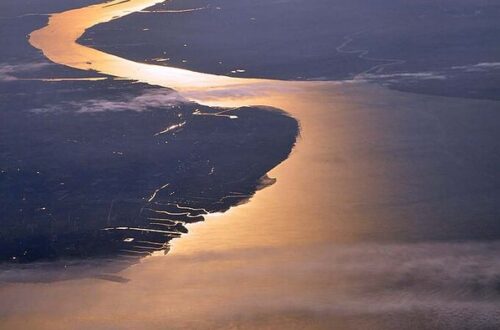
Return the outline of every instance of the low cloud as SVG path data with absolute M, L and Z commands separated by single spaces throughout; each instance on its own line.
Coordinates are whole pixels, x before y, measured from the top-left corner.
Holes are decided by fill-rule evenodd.
M 496 70 L 500 70 L 500 62 L 480 62 L 480 63 L 449 67 L 436 71 L 412 72 L 390 73 L 371 74 L 371 73 L 362 74 L 357 76 L 357 80 L 372 81 L 385 81 L 391 83 L 397 83 L 409 81 L 419 81 L 440 80 L 444 80 L 455 77 L 457 74 L 464 73 L 481 73 L 490 72 Z
M 420 81 L 425 80 L 446 80 L 447 78 L 446 74 L 435 72 L 411 72 L 409 73 L 404 73 L 382 74 L 363 74 L 358 76 L 359 79 L 366 80 L 392 80 L 396 81 L 407 80 L 416 80 Z
M 187 103 L 190 102 L 176 92 L 165 89 L 158 89 L 156 90 L 148 90 L 140 95 L 128 98 L 124 96 L 124 100 L 113 100 L 104 98 L 92 99 L 75 102 L 76 101 L 63 102 L 56 104 L 52 104 L 45 107 L 32 110 L 32 112 L 39 113 L 65 112 L 70 111 L 78 113 L 94 113 L 108 111 L 112 111 L 116 112 L 123 111 L 135 111 L 140 112 L 150 110 L 154 108 L 169 107 L 176 106 L 183 103 Z
M 188 101 L 176 92 L 165 90 L 154 90 L 152 91 L 147 91 L 143 94 L 132 98 L 126 101 L 115 101 L 103 99 L 95 99 L 73 104 L 75 106 L 79 108 L 76 112 L 83 113 L 87 113 L 107 111 L 139 111 L 137 112 L 145 111 L 152 108 L 175 106 Z
M 0 81 L 12 81 L 20 79 L 15 76 L 16 73 L 34 71 L 38 71 L 48 66 L 53 65 L 50 63 L 42 62 L 33 63 L 15 64 L 0 63 Z
M 477 329 L 496 328 L 500 323 L 499 299 L 500 264 L 498 257 L 500 242 L 425 243 L 411 244 L 397 243 L 301 245 L 247 249 L 200 250 L 194 253 L 177 253 L 164 257 L 153 257 L 112 277 L 96 275 L 96 271 L 107 272 L 100 265 L 80 266 L 80 274 L 86 273 L 97 280 L 72 281 L 68 283 L 55 283 L 49 288 L 43 285 L 19 286 L 5 292 L 0 308 L 11 315 L 23 315 L 19 322 L 25 322 L 24 315 L 43 315 L 48 319 L 55 317 L 42 312 L 46 309 L 54 312 L 58 319 L 92 320 L 92 327 L 114 326 L 107 323 L 111 314 L 116 321 L 132 313 L 138 316 L 129 320 L 131 328 L 152 328 L 160 321 L 182 328 L 200 327 L 196 320 L 204 320 L 204 328 L 218 328 L 230 324 L 248 328 L 266 325 L 271 328 L 284 324 L 305 328 L 322 321 L 327 325 L 345 323 L 353 328 L 387 329 L 387 320 L 397 329 L 412 324 L 417 328 Z M 26 270 L 11 274 L 25 280 L 46 274 L 47 269 Z M 358 322 L 363 318 L 370 320 L 375 326 L 360 327 Z M 48 292 L 56 299 L 46 300 Z M 132 300 L 134 304 L 122 304 Z
M 457 70 L 461 70 L 467 72 L 485 72 L 493 70 L 500 70 L 500 62 L 481 62 L 481 63 L 465 65 L 461 66 L 453 66 L 452 69 Z

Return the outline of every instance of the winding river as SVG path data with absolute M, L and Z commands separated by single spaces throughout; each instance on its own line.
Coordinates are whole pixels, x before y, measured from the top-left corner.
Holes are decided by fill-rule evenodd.
M 211 237 L 210 246 L 217 246 L 223 242 L 234 246 L 252 246 L 257 243 L 267 245 L 270 241 L 281 244 L 306 240 L 316 241 L 329 231 L 322 230 L 323 221 L 309 221 L 308 225 L 304 227 L 304 219 L 326 219 L 331 212 L 332 200 L 343 200 L 337 196 L 332 196 L 334 182 L 338 182 L 335 177 L 345 174 L 346 170 L 352 174 L 355 169 L 332 170 L 328 163 L 335 163 L 333 148 L 341 147 L 343 138 L 332 133 L 329 117 L 333 112 L 333 103 L 337 109 L 342 106 L 337 93 L 332 93 L 339 84 L 334 82 L 303 82 L 257 79 L 245 79 L 201 73 L 170 67 L 135 62 L 78 44 L 77 40 L 86 30 L 98 24 L 107 22 L 147 8 L 164 0 L 137 0 L 123 1 L 117 0 L 51 15 L 48 24 L 44 27 L 31 33 L 29 41 L 35 47 L 41 50 L 46 57 L 55 63 L 83 70 L 94 70 L 101 73 L 174 89 L 186 98 L 206 105 L 231 107 L 251 105 L 265 105 L 283 109 L 299 120 L 301 127 L 301 139 L 290 159 L 273 170 L 270 175 L 278 179 L 278 184 L 257 194 L 248 206 L 240 206 L 222 217 L 231 219 L 231 226 L 243 226 L 238 230 L 231 230 L 220 219 L 213 224 L 225 229 L 214 235 L 213 231 L 218 229 L 209 225 L 190 225 L 191 238 L 174 244 L 175 252 L 189 250 L 183 245 L 190 245 L 195 241 L 204 242 L 203 236 Z M 286 231 L 282 227 L 303 228 L 299 231 Z M 280 231 L 285 234 L 267 236 Z M 217 214 L 208 218 L 222 216 Z M 322 237 L 328 241 L 331 237 Z M 257 240 L 250 237 L 261 237 Z
M 190 234 L 173 242 L 173 253 L 190 253 L 194 250 L 243 248 L 357 242 L 367 239 L 385 240 L 406 239 L 400 233 L 412 232 L 413 237 L 418 237 L 420 229 L 412 224 L 419 213 L 419 200 L 428 196 L 435 181 L 423 182 L 412 163 L 419 160 L 419 148 L 426 149 L 428 141 L 419 137 L 421 133 L 415 123 L 428 123 L 431 130 L 425 135 L 431 140 L 439 139 L 440 131 L 434 131 L 435 118 L 420 109 L 424 101 L 427 107 L 438 106 L 443 99 L 395 92 L 378 86 L 357 81 L 346 82 L 324 81 L 290 81 L 238 78 L 202 73 L 160 65 L 139 63 L 78 44 L 77 40 L 89 28 L 145 9 L 163 0 L 118 0 L 53 14 L 45 27 L 31 33 L 29 42 L 53 62 L 81 70 L 92 70 L 109 75 L 173 89 L 186 98 L 209 106 L 235 107 L 251 105 L 264 105 L 284 109 L 301 123 L 301 137 L 290 157 L 268 174 L 277 179 L 277 184 L 257 193 L 248 204 L 236 207 L 223 214 L 213 214 L 206 217 L 209 221 L 189 226 Z M 447 105 L 465 109 L 468 104 L 447 100 Z M 416 153 L 397 154 L 411 147 Z M 416 138 L 422 141 L 415 145 Z M 392 153 L 399 156 L 387 157 Z
M 448 230 L 436 231 L 432 227 L 438 222 L 452 220 L 462 213 L 451 204 L 448 218 L 442 218 L 438 213 L 428 212 L 429 205 L 439 204 L 442 174 L 436 160 L 450 168 L 450 189 L 461 189 L 454 178 L 474 171 L 459 167 L 453 154 L 461 149 L 443 153 L 449 146 L 446 141 L 446 134 L 456 134 L 449 128 L 443 128 L 436 109 L 445 109 L 454 114 L 468 111 L 472 108 L 495 109 L 496 103 L 485 101 L 468 101 L 397 92 L 358 80 L 345 82 L 325 81 L 290 81 L 238 78 L 202 73 L 160 65 L 139 63 L 78 44 L 77 39 L 89 28 L 145 9 L 163 0 L 118 0 L 53 14 L 45 27 L 31 33 L 29 42 L 53 62 L 81 70 L 92 70 L 109 75 L 173 89 L 189 100 L 212 106 L 235 107 L 250 105 L 264 105 L 283 109 L 300 122 L 301 136 L 290 158 L 272 170 L 269 175 L 278 179 L 276 184 L 257 193 L 248 204 L 236 207 L 223 214 L 208 215 L 207 220 L 217 217 L 217 221 L 209 221 L 189 226 L 190 234 L 174 242 L 172 252 L 177 253 L 189 253 L 193 250 L 238 248 L 362 242 L 368 240 L 416 240 L 447 236 Z

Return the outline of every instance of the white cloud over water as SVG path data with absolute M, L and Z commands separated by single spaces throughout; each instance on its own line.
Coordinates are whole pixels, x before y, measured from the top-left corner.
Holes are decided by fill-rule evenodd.
M 479 62 L 481 63 L 458 66 L 453 66 L 452 69 L 458 70 L 462 70 L 466 72 L 485 72 L 493 70 L 500 70 L 500 62 Z
M 176 92 L 163 89 L 158 90 L 151 90 L 125 101 L 115 101 L 103 99 L 98 99 L 90 100 L 80 103 L 72 104 L 78 107 L 77 113 L 83 113 L 109 111 L 136 111 L 141 112 L 153 108 L 175 106 L 181 103 L 187 102 L 188 101 Z
M 434 71 L 412 72 L 381 73 L 366 73 L 358 75 L 356 79 L 367 81 L 375 81 L 379 80 L 394 83 L 409 81 L 419 81 L 442 80 L 446 80 L 457 76 L 457 74 L 464 74 L 485 73 L 500 70 L 500 62 L 482 62 L 478 63 L 449 67 Z
M 367 79 L 365 80 L 379 79 L 410 80 L 444 80 L 448 78 L 445 74 L 436 72 L 416 72 L 412 73 L 410 72 L 409 73 L 405 73 L 371 74 L 363 74 L 358 76 L 359 79 Z
M 51 104 L 41 108 L 33 109 L 32 112 L 39 113 L 51 113 L 72 111 L 78 113 L 94 113 L 108 111 L 112 111 L 116 112 L 123 111 L 135 111 L 140 112 L 150 110 L 154 108 L 169 107 L 176 106 L 180 104 L 190 102 L 176 92 L 165 89 L 155 89 L 153 90 L 147 90 L 137 96 L 127 97 L 125 94 L 121 100 L 115 100 L 107 98 L 99 98 L 80 101 L 74 101 L 62 102 L 55 104 Z
M 15 75 L 16 73 L 33 71 L 37 71 L 47 67 L 52 64 L 45 62 L 38 62 L 36 63 L 10 64 L 6 63 L 0 63 L 0 81 L 13 81 L 19 79 Z
M 128 315 L 135 315 L 128 320 L 130 327 L 162 328 L 165 323 L 175 328 L 265 327 L 307 328 L 335 324 L 357 329 L 445 328 L 450 329 L 477 329 L 494 328 L 500 324 L 500 312 L 498 308 L 500 277 L 500 242 L 459 242 L 455 243 L 362 243 L 350 245 L 299 245 L 278 247 L 226 250 L 154 257 L 119 274 L 123 279 L 123 284 L 98 280 L 53 284 L 50 289 L 43 285 L 22 286 L 18 289 L 6 290 L 0 308 L 14 315 L 44 315 L 62 320 L 75 317 L 84 322 L 81 326 L 112 327 Z M 34 303 L 26 305 L 15 303 L 27 299 Z M 46 300 L 47 292 L 52 293 L 56 299 Z M 21 306 L 17 311 L 22 313 L 12 313 L 13 306 Z M 48 315 L 41 313 L 38 308 L 51 311 Z M 36 278 L 37 272 L 33 271 L 30 276 Z

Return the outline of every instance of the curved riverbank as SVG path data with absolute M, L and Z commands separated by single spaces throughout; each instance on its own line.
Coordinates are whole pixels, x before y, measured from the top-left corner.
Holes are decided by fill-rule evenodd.
M 47 58 L 56 63 L 78 69 L 95 71 L 113 76 L 176 89 L 180 91 L 191 90 L 195 88 L 212 89 L 227 88 L 231 86 L 248 85 L 262 82 L 262 80 L 242 79 L 198 73 L 186 70 L 145 64 L 132 61 L 87 47 L 77 43 L 77 39 L 88 29 L 96 25 L 120 18 L 136 11 L 140 11 L 164 0 L 131 0 L 126 2 L 120 1 L 113 1 L 58 13 L 50 16 L 48 24 L 44 27 L 31 33 L 29 41 L 34 47 L 40 49 Z
M 162 66 L 134 62 L 77 44 L 76 40 L 87 28 L 148 7 L 161 1 L 132 0 L 127 2 L 116 1 L 56 14 L 51 17 L 47 26 L 31 34 L 30 42 L 52 60 L 61 64 L 162 86 L 173 88 L 187 98 L 209 105 L 230 107 L 261 104 L 283 109 L 299 120 L 301 127 L 301 139 L 289 159 L 269 173 L 279 181 L 275 186 L 257 194 L 249 205 L 234 209 L 224 217 L 236 222 L 239 217 L 247 218 L 248 228 L 247 236 L 249 245 L 264 241 L 253 238 L 249 233 L 260 228 L 271 234 L 271 240 L 288 244 L 293 241 L 356 241 L 360 239 L 407 240 L 496 237 L 497 229 L 494 219 L 494 194 L 491 189 L 495 184 L 485 172 L 478 172 L 474 169 L 484 162 L 485 157 L 459 143 L 450 144 L 448 140 L 459 141 L 465 130 L 474 130 L 463 125 L 463 118 L 479 119 L 470 109 L 483 108 L 483 118 L 490 118 L 498 107 L 498 103 L 486 101 L 470 101 L 400 93 L 364 83 L 300 82 L 238 78 L 218 76 Z M 483 219 L 485 227 L 479 228 L 471 221 L 462 221 L 460 226 L 455 225 L 455 218 L 474 219 L 474 208 L 468 207 L 461 201 L 463 190 L 468 191 L 485 191 L 468 201 L 488 211 Z M 478 138 L 488 142 L 494 133 L 482 124 L 485 130 Z M 471 162 L 456 160 L 465 152 L 474 156 Z M 458 178 L 469 177 L 465 189 Z M 447 211 L 431 212 L 437 206 Z M 181 246 L 188 239 L 182 239 L 175 246 Z M 220 242 L 228 242 L 231 238 L 221 237 Z M 302 228 L 298 232 L 282 228 Z M 448 168 L 446 175 L 442 175 L 443 167 Z M 257 219 L 262 219 L 262 225 L 256 225 Z M 217 235 L 208 235 L 212 239 L 217 240 Z
M 235 107 L 250 105 L 265 105 L 287 110 L 293 109 L 292 115 L 300 118 L 311 105 L 323 111 L 327 111 L 321 97 L 323 89 L 337 84 L 332 82 L 296 82 L 258 79 L 248 79 L 211 75 L 180 69 L 134 62 L 78 44 L 76 41 L 84 31 L 97 24 L 121 17 L 135 11 L 141 10 L 161 1 L 132 0 L 127 2 L 117 1 L 68 11 L 51 16 L 47 26 L 30 34 L 30 43 L 35 47 L 41 49 L 45 56 L 56 63 L 79 69 L 96 71 L 100 73 L 166 87 L 174 89 L 186 98 L 212 106 Z M 273 172 L 280 182 L 284 181 L 295 182 L 298 173 L 290 173 L 287 178 Z M 309 129 L 301 135 L 308 136 Z M 307 162 L 307 158 L 303 158 L 301 162 Z M 303 130 L 306 121 L 301 123 Z M 303 163 L 304 168 L 308 167 Z M 299 103 L 300 107 L 296 108 Z

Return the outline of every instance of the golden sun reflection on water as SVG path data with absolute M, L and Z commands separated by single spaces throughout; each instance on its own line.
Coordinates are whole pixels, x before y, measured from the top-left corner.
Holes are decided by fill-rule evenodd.
M 329 118 L 350 105 L 341 101 L 337 93 L 331 93 L 339 88 L 339 84 L 332 82 L 297 82 L 259 79 L 246 79 L 212 75 L 174 68 L 134 62 L 77 44 L 76 40 L 90 27 L 147 8 L 163 0 L 132 0 L 127 2 L 118 1 L 72 10 L 51 16 L 47 26 L 32 33 L 29 39 L 32 45 L 42 50 L 46 57 L 57 63 L 80 69 L 91 70 L 118 77 L 132 79 L 142 82 L 172 88 L 187 98 L 207 105 L 231 107 L 250 105 L 263 105 L 283 109 L 299 120 L 301 127 L 301 137 L 296 148 L 289 159 L 271 171 L 270 175 L 279 179 L 277 184 L 257 193 L 250 203 L 237 207 L 222 215 L 209 215 L 206 222 L 188 227 L 191 234 L 173 243 L 175 253 L 194 251 L 212 247 L 227 248 L 257 246 L 305 241 L 332 240 L 332 236 L 346 240 L 353 234 L 342 225 L 338 228 L 323 220 L 332 218 L 339 209 L 331 209 L 335 204 L 346 205 L 350 193 L 357 194 L 360 187 L 340 184 L 356 174 L 357 168 L 345 168 L 342 162 L 336 162 L 335 157 L 346 145 L 345 131 L 332 126 Z
M 50 16 L 48 25 L 30 34 L 30 43 L 36 48 L 40 49 L 46 57 L 56 63 L 79 69 L 96 71 L 118 77 L 132 79 L 147 83 L 178 89 L 203 88 L 219 88 L 230 85 L 249 84 L 258 80 L 248 80 L 198 73 L 186 70 L 168 67 L 151 65 L 128 60 L 78 44 L 76 40 L 89 28 L 98 24 L 107 22 L 147 8 L 156 4 L 164 2 L 164 0 L 131 0 L 126 2 L 120 1 L 113 1 L 72 10 Z
M 236 207 L 225 213 L 206 216 L 206 222 L 189 226 L 190 234 L 173 242 L 172 254 L 195 253 L 210 250 L 224 250 L 236 248 L 303 246 L 313 244 L 354 242 L 369 234 L 373 227 L 360 220 L 373 216 L 370 211 L 357 210 L 356 205 L 366 200 L 374 201 L 381 200 L 390 192 L 390 182 L 385 180 L 377 164 L 378 160 L 354 153 L 357 147 L 365 141 L 366 135 L 376 133 L 370 130 L 362 131 L 364 123 L 355 123 L 360 106 L 354 98 L 361 89 L 370 94 L 370 88 L 376 87 L 343 86 L 330 83 L 308 83 L 294 89 L 286 88 L 266 96 L 244 98 L 245 104 L 263 104 L 284 109 L 300 121 L 301 134 L 295 148 L 289 158 L 271 171 L 268 176 L 278 179 L 276 184 L 256 193 L 249 203 Z M 234 101 L 220 99 L 213 104 L 235 106 Z M 363 157 L 366 162 L 352 159 Z

